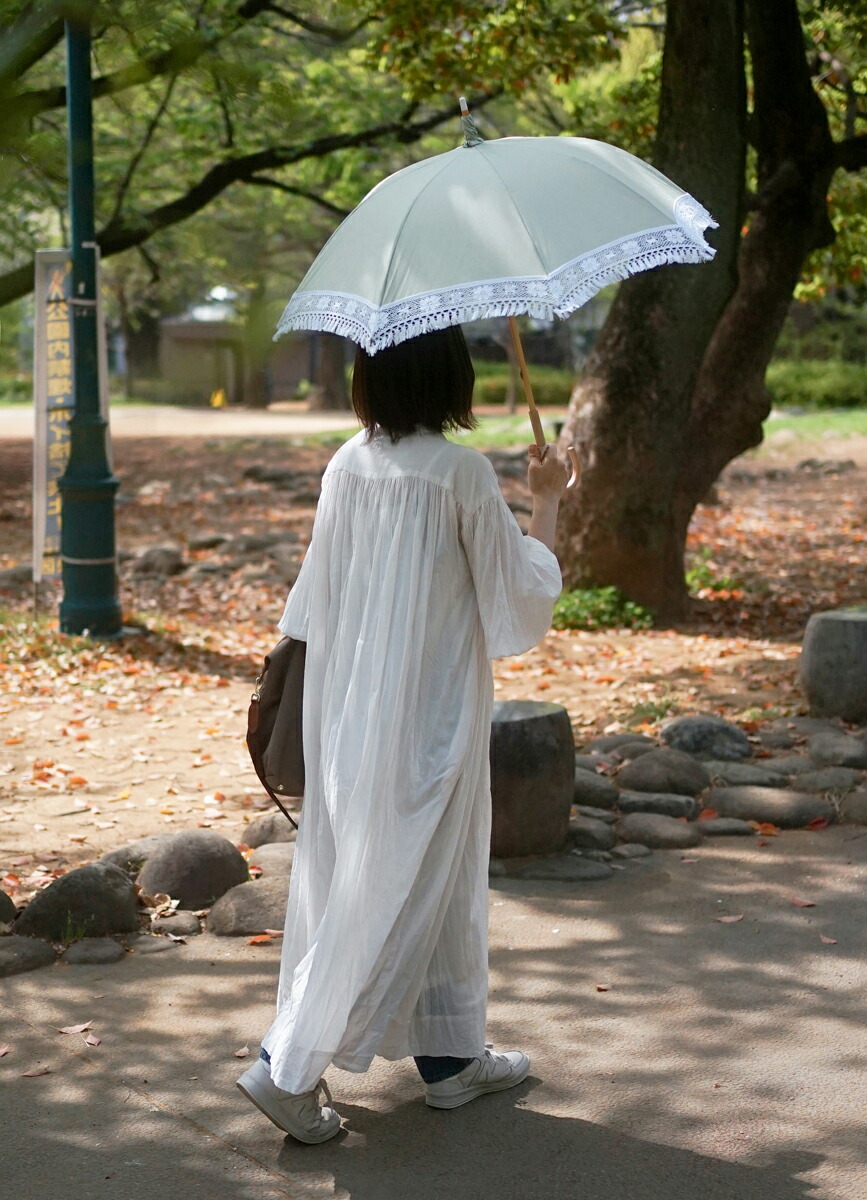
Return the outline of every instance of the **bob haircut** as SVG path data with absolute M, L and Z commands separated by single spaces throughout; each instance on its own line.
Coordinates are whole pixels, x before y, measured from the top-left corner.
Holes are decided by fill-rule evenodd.
M 372 439 L 378 427 L 387 433 L 393 443 L 421 429 L 441 433 L 450 430 L 475 428 L 477 422 L 472 413 L 472 397 L 475 375 L 463 333 L 458 325 L 415 337 L 370 355 L 361 347 L 357 348 L 352 384 L 352 401 L 354 410 L 367 431 L 367 440 Z

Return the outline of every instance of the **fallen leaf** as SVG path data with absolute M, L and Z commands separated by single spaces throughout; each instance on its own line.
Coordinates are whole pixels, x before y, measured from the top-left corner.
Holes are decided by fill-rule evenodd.
M 708 820 L 717 819 L 719 815 L 717 811 L 711 808 L 704 808 L 700 813 L 697 819 L 700 820 Z
M 85 786 L 89 783 L 87 779 L 79 775 L 72 775 L 67 780 L 67 786 L 71 788 L 76 788 Z
M 85 1043 L 90 1046 L 95 1047 L 101 1044 L 101 1039 L 97 1036 L 93 1034 L 89 1034 L 85 1039 Z
M 804 908 L 815 907 L 815 902 L 797 897 L 792 897 L 790 901 L 793 906 Z
M 51 1068 L 47 1066 L 35 1068 L 27 1072 L 21 1073 L 21 1077 L 37 1077 L 51 1073 Z
M 270 943 L 272 939 L 269 934 L 259 934 L 261 935 L 256 935 L 247 940 L 249 945 L 258 945 Z
M 699 860 L 695 858 L 683 858 L 679 861 L 686 864 L 697 863 Z
M 715 918 L 716 921 L 722 923 L 734 923 L 742 921 L 745 917 L 742 913 L 737 915 L 726 915 Z
M 823 944 L 832 945 L 837 945 L 837 939 L 828 937 L 824 935 L 820 934 L 820 940 Z
M 8 1044 L 4 1045 L 0 1045 L 0 1058 L 6 1056 L 10 1051 L 11 1047 Z
M 73 842 L 79 843 L 83 843 L 87 841 L 88 835 L 69 835 L 69 840 Z
M 59 1032 L 66 1034 L 79 1034 L 91 1028 L 93 1022 L 91 1020 L 84 1023 L 59 1028 Z
M 816 817 L 807 824 L 804 828 L 813 831 L 820 831 L 830 826 L 830 819 L 827 817 Z
M 248 1056 L 250 1052 L 248 1044 L 244 1046 L 234 1052 L 234 1057 L 240 1058 L 244 1058 Z
M 756 832 L 764 836 L 778 836 L 781 830 L 775 824 L 768 822 L 749 821 L 749 823 Z
M 609 985 L 605 984 L 596 984 L 596 992 L 608 992 L 610 989 Z
M 283 930 L 266 929 L 265 928 L 264 933 L 272 938 L 281 938 L 285 935 Z

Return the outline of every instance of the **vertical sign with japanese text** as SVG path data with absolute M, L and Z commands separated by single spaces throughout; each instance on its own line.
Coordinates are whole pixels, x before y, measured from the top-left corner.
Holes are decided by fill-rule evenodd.
M 58 482 L 65 471 L 70 451 L 70 423 L 74 410 L 72 316 L 72 267 L 69 250 L 38 250 L 35 257 L 34 372 L 33 554 L 33 580 L 60 578 L 62 573 L 60 552 L 61 498 Z M 106 351 L 100 304 L 97 309 L 99 322 L 100 404 L 103 416 L 108 416 Z

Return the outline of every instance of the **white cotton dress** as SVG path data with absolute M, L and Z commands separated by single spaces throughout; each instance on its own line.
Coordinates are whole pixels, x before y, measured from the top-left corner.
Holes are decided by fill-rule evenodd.
M 413 1055 L 473 1057 L 484 1052 L 487 990 L 487 872 L 490 830 L 489 738 L 493 691 L 490 659 L 527 651 L 545 635 L 562 581 L 556 558 L 540 541 L 522 534 L 501 493 L 489 460 L 434 433 L 418 433 L 394 443 L 380 432 L 368 442 L 362 431 L 339 450 L 325 471 L 312 541 L 280 622 L 282 632 L 307 642 L 303 722 L 307 784 L 292 871 L 275 1020 L 263 1041 L 276 1085 L 294 1094 L 313 1089 L 328 1065 L 364 1072 L 376 1054 L 391 1060 Z

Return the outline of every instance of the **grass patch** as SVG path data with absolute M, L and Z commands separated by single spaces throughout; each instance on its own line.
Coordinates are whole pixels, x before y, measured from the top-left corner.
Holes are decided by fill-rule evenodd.
M 809 441 L 821 440 L 824 436 L 844 438 L 848 436 L 867 436 L 867 409 L 855 409 L 843 412 L 833 412 L 827 411 L 801 414 L 784 412 L 776 413 L 765 422 L 765 433 L 769 435 L 784 430 L 795 434 L 800 440 Z
M 616 587 L 603 587 L 564 591 L 555 603 L 552 624 L 558 630 L 574 629 L 595 630 L 614 628 L 646 629 L 652 627 L 653 619 L 652 614 L 642 606 L 630 600 Z

